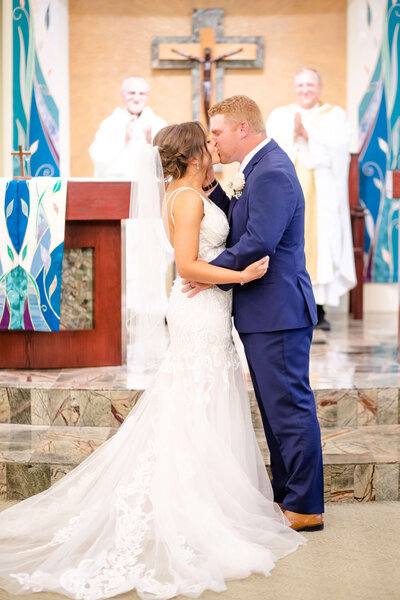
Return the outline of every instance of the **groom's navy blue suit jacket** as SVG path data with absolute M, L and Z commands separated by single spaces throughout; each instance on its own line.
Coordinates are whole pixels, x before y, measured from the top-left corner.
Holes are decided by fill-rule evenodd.
M 211 264 L 236 270 L 241 270 L 254 261 L 268 255 L 270 259 L 269 268 L 264 277 L 241 286 L 235 285 L 233 291 L 233 312 L 236 329 L 241 333 L 268 332 L 306 327 L 315 324 L 317 319 L 315 302 L 310 279 L 305 266 L 304 241 L 304 196 L 292 163 L 287 155 L 273 139 L 256 153 L 244 170 L 245 185 L 240 197 L 230 199 L 219 185 L 209 197 L 228 215 L 230 231 L 227 241 L 227 248 Z M 232 286 L 219 286 L 226 290 Z

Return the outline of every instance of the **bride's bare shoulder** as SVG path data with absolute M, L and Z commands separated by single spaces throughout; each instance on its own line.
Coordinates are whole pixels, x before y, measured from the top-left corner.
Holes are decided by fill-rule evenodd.
M 170 190 L 167 190 L 167 196 L 168 200 L 174 198 L 182 197 L 187 199 L 194 198 L 201 200 L 202 196 L 200 192 L 194 188 L 186 186 L 185 187 L 181 186 L 183 187 L 174 188 Z
M 167 202 L 177 208 L 183 206 L 187 206 L 188 204 L 196 206 L 203 206 L 203 200 L 201 195 L 198 191 L 193 188 L 186 187 L 178 188 L 167 193 Z

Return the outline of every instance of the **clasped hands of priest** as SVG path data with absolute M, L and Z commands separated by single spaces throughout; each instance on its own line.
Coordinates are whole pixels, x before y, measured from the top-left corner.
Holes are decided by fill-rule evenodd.
M 302 118 L 301 114 L 297 112 L 295 115 L 294 120 L 294 125 L 293 138 L 295 142 L 299 139 L 297 138 L 302 138 L 306 141 L 308 141 L 309 137 L 307 131 L 304 126 L 302 122 Z
M 138 125 L 139 114 L 133 114 L 128 122 L 126 130 L 125 143 L 128 144 L 132 141 L 140 137 L 144 134 L 146 139 L 146 143 L 151 144 L 152 140 L 152 129 L 150 124 L 148 123 L 141 124 L 141 126 Z

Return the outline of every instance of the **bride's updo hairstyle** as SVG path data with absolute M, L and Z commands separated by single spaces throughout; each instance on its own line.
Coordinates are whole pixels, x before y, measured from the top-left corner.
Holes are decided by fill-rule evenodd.
M 179 179 L 185 175 L 190 159 L 194 158 L 201 159 L 206 155 L 208 156 L 211 164 L 211 156 L 207 147 L 207 140 L 205 130 L 200 122 L 193 121 L 165 127 L 158 132 L 153 141 L 153 145 L 158 147 L 161 159 L 165 179 L 171 178 L 175 180 Z

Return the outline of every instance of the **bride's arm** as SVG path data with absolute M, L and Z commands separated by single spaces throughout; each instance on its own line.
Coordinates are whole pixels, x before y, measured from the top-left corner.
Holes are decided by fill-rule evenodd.
M 268 264 L 267 260 L 263 258 L 250 265 L 241 272 L 212 265 L 198 259 L 200 227 L 203 216 L 203 202 L 197 194 L 187 190 L 176 196 L 173 207 L 174 227 L 174 238 L 175 260 L 178 273 L 183 278 L 209 284 L 240 283 L 245 283 L 261 277 L 265 274 Z

